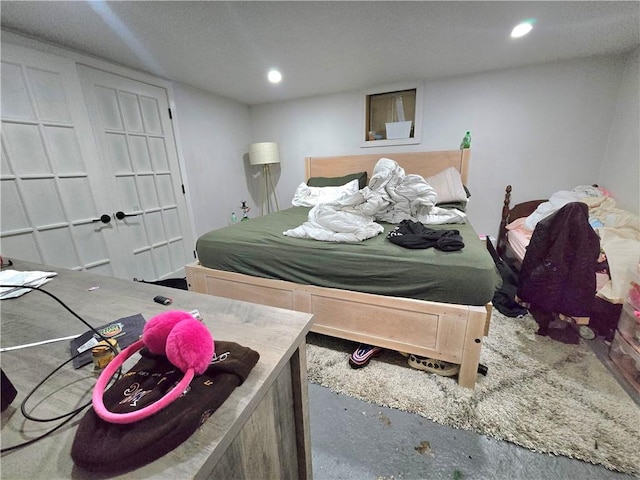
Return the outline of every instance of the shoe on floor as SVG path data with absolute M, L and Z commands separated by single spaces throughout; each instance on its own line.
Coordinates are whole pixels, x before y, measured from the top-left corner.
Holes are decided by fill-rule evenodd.
M 458 374 L 460 369 L 460 365 L 426 357 L 422 357 L 411 354 L 409 357 L 408 362 L 409 366 L 413 368 L 444 376 L 452 376 Z
M 353 354 L 350 355 L 349 359 L 349 363 L 351 367 L 355 369 L 362 368 L 368 365 L 371 359 L 372 358 L 382 353 L 383 349 L 380 347 L 373 346 L 364 344 L 360 344 Z
M 578 330 L 580 337 L 584 339 L 591 340 L 595 338 L 595 332 L 589 327 L 585 325 L 581 325 Z

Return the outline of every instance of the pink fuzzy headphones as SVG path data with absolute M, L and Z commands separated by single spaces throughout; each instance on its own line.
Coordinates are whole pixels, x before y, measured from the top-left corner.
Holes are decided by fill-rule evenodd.
M 187 388 L 194 376 L 204 373 L 210 364 L 214 354 L 214 341 L 206 326 L 194 318 L 190 313 L 176 310 L 159 314 L 148 321 L 143 328 L 142 338 L 119 353 L 105 368 L 98 379 L 93 392 L 92 399 L 93 407 L 98 416 L 107 422 L 119 424 L 126 424 L 135 422 L 151 416 L 167 406 L 181 395 Z M 181 381 L 161 399 L 154 403 L 134 412 L 116 414 L 106 409 L 103 400 L 104 389 L 112 377 L 128 358 L 146 346 L 151 353 L 166 356 L 168 360 L 185 374 Z

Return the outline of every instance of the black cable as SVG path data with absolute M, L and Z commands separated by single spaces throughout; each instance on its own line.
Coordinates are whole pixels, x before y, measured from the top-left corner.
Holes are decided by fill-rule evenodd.
M 29 415 L 26 411 L 26 403 L 37 390 L 49 379 L 62 368 L 82 354 L 80 353 L 64 362 L 47 375 L 44 379 L 33 388 L 22 401 L 20 406 L 21 412 L 26 419 L 38 422 L 49 422 L 61 419 L 66 418 L 63 422 L 40 436 L 16 445 L 0 449 L 0 453 L 5 453 L 34 443 L 48 436 L 56 431 L 67 423 L 88 406 L 92 403 L 91 401 L 65 414 L 48 419 L 40 419 Z M 61 300 L 53 294 L 39 287 L 32 286 L 0 284 L 0 288 L 25 288 L 41 292 L 51 297 L 70 313 L 79 320 L 95 334 L 107 343 L 114 355 L 118 354 L 117 349 L 97 330 L 88 323 Z M 121 367 L 117 373 L 115 380 L 119 379 L 121 371 Z
M 82 410 L 92 403 L 89 402 L 66 414 L 59 415 L 59 416 L 46 419 L 42 419 L 34 417 L 27 413 L 26 408 L 26 403 L 37 390 L 41 386 L 58 371 L 83 353 L 79 353 L 60 365 L 51 372 L 39 383 L 31 390 L 23 400 L 20 405 L 21 411 L 24 417 L 32 421 L 45 423 L 61 419 L 74 414 Z
M 110 344 L 105 337 L 76 313 L 61 300 L 53 294 L 39 287 L 35 286 L 13 285 L 0 284 L 0 288 L 24 288 L 34 290 L 41 292 L 49 296 L 59 303 L 64 308 L 75 317 L 79 320 L 92 331 L 109 344 Z
M 2 448 L 0 452 L 3 454 L 35 443 L 53 433 L 65 425 L 75 417 L 81 410 L 71 415 L 61 423 L 55 427 L 38 437 L 32 439 L 23 443 L 8 447 Z

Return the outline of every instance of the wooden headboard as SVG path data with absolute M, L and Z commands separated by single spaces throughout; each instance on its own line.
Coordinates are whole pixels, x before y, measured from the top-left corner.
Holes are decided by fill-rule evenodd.
M 404 169 L 407 174 L 418 174 L 426 178 L 431 176 L 449 167 L 454 167 L 460 172 L 463 183 L 466 185 L 468 181 L 468 167 L 470 155 L 470 149 L 455 150 L 428 152 L 383 153 L 359 155 L 320 157 L 306 157 L 306 179 L 313 177 L 334 177 L 366 171 L 370 180 L 374 167 L 380 158 L 389 158 L 395 161 Z

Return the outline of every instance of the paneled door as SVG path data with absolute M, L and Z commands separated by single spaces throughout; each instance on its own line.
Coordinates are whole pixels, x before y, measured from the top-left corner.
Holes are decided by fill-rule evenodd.
M 166 89 L 79 65 L 74 60 L 28 48 L 5 43 L 2 47 L 2 112 L 0 186 L 1 203 L 0 230 L 0 255 L 39 263 L 130 279 L 156 280 L 184 274 L 184 265 L 193 259 L 193 236 L 184 196 Z
M 129 260 L 127 264 L 129 276 L 147 280 L 165 278 L 181 273 L 185 264 L 193 259 L 193 242 L 179 166 L 166 89 L 85 66 L 79 65 L 78 70 L 100 155 L 108 174 L 102 181 L 112 196 L 111 201 L 115 227 L 121 238 Z
M 4 256 L 77 270 L 90 270 L 94 273 L 127 278 L 126 264 L 110 206 L 108 192 L 101 183 L 103 175 L 83 97 L 73 61 L 34 50 L 4 43 L 2 47 L 1 78 L 2 111 L 0 187 L 1 201 L 0 234 L 0 253 Z

